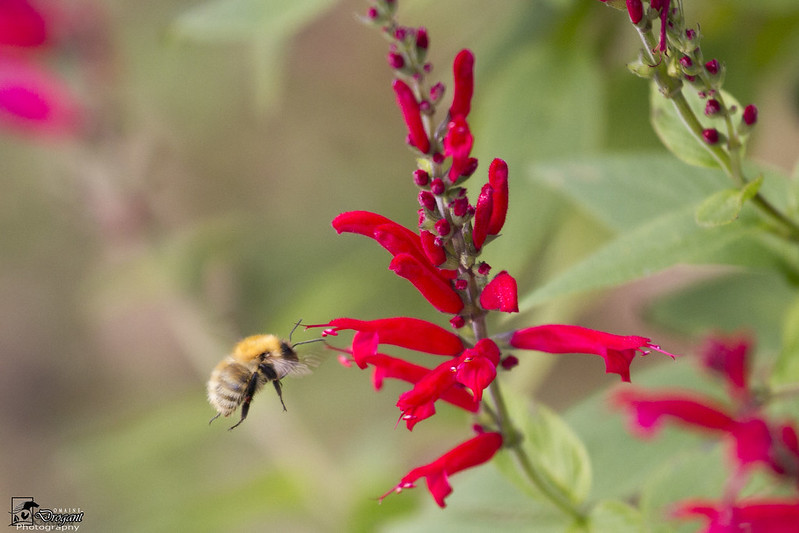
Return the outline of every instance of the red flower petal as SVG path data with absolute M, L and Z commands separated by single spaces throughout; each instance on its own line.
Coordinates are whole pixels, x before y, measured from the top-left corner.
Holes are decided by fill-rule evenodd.
M 658 347 L 652 344 L 649 338 L 637 336 L 621 336 L 572 325 L 542 325 L 512 332 L 509 344 L 517 348 L 542 351 L 549 353 L 583 353 L 599 355 L 605 359 L 606 373 L 616 373 L 620 375 L 623 381 L 630 381 L 629 366 L 637 352 L 647 353 L 646 348 L 661 351 Z
M 496 377 L 496 366 L 499 362 L 500 352 L 495 343 L 489 339 L 481 339 L 474 348 L 465 350 L 458 360 L 456 375 L 456 380 L 470 389 L 473 393 L 476 403 L 482 400 L 482 391 L 490 385 Z
M 1 0 L 0 5 L 0 44 L 13 46 L 28 47 L 38 46 L 44 43 L 47 37 L 46 24 L 43 16 L 26 0 Z
M 64 136 L 75 134 L 80 126 L 81 112 L 80 106 L 62 81 L 34 64 L 23 60 L 0 56 L 0 122 L 25 133 Z
M 474 467 L 489 461 L 502 446 L 502 434 L 492 432 L 480 434 L 454 448 L 429 464 L 415 468 L 400 480 L 399 484 L 379 499 L 381 500 L 393 492 L 400 492 L 404 489 L 415 487 L 415 483 L 422 477 L 426 478 L 429 491 L 440 507 L 445 507 L 445 499 L 453 491 L 447 478 L 456 473 Z
M 453 66 L 454 88 L 453 101 L 449 111 L 451 117 L 461 116 L 465 117 L 469 114 L 471 101 L 473 93 L 474 78 L 473 74 L 474 64 L 474 55 L 470 50 L 464 49 L 457 54 L 454 61 Z
M 420 261 L 417 257 L 407 254 L 397 254 L 388 267 L 398 275 L 410 281 L 428 301 L 435 308 L 441 312 L 455 314 L 459 313 L 464 305 L 460 297 L 451 286 L 450 282 L 446 279 L 433 267 Z
M 488 235 L 494 235 L 499 234 L 505 222 L 508 205 L 508 198 L 509 194 L 508 183 L 508 168 L 506 163 L 500 159 L 494 159 L 490 165 L 488 173 L 489 179 L 489 183 L 492 189 L 492 201 L 491 218 L 488 227 Z
M 677 518 L 692 518 L 698 516 L 706 518 L 708 523 L 705 532 L 712 533 L 737 532 L 758 533 L 795 533 L 799 519 L 799 502 L 795 499 L 762 499 L 743 502 L 731 507 L 720 503 L 697 500 L 684 501 L 673 514 Z
M 732 394 L 737 397 L 748 396 L 747 377 L 748 373 L 747 362 L 752 343 L 750 339 L 745 336 L 723 338 L 719 336 L 713 336 L 706 340 L 701 352 L 703 365 L 710 370 L 721 375 L 729 383 Z
M 736 428 L 737 422 L 721 408 L 710 404 L 706 399 L 700 398 L 682 393 L 648 393 L 632 389 L 625 389 L 614 394 L 612 400 L 616 405 L 628 409 L 631 415 L 632 430 L 643 436 L 651 436 L 658 430 L 664 418 L 672 418 L 687 425 L 714 431 L 730 432 Z
M 493 204 L 493 190 L 490 184 L 485 184 L 482 188 L 477 203 L 475 211 L 473 226 L 472 238 L 475 249 L 479 251 L 482 247 L 487 236 L 488 236 Z
M 407 317 L 395 317 L 367 321 L 350 318 L 339 318 L 332 320 L 327 324 L 313 325 L 307 327 L 332 327 L 335 331 L 344 330 L 354 330 L 364 332 L 378 332 L 380 343 L 398 346 L 430 354 L 454 356 L 460 354 L 464 347 L 460 338 L 453 333 L 435 324 L 415 318 Z
M 480 294 L 480 305 L 487 310 L 498 310 L 504 312 L 518 312 L 517 285 L 516 280 L 505 271 L 502 271 L 493 278 L 486 286 Z M 520 333 L 519 339 L 524 338 L 520 331 L 516 333 Z
M 409 132 L 409 136 L 411 140 L 411 144 L 424 153 L 428 153 L 430 148 L 430 143 L 422 119 L 419 104 L 412 90 L 406 83 L 401 80 L 395 79 L 392 84 L 396 97 L 397 103 L 401 110 Z
M 421 243 L 422 247 L 427 258 L 433 266 L 438 266 L 442 264 L 446 261 L 446 253 L 443 247 L 436 244 L 436 236 L 432 233 L 426 230 L 422 230 L 420 233 Z

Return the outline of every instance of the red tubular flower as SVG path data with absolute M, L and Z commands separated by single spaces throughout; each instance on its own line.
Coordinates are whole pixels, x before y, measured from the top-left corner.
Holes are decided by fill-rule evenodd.
M 406 421 L 406 425 L 409 431 L 419 422 L 435 414 L 435 402 L 456 384 L 455 374 L 456 368 L 453 361 L 449 360 L 442 363 L 422 377 L 411 390 L 401 394 L 396 405 L 402 413 L 401 419 Z
M 477 202 L 474 219 L 472 238 L 475 249 L 479 251 L 482 247 L 486 238 L 489 233 L 489 227 L 492 215 L 493 199 L 493 190 L 491 184 L 485 184 L 482 188 Z
M 337 233 L 347 232 L 360 234 L 374 239 L 374 232 L 377 227 L 382 225 L 391 224 L 398 227 L 397 232 L 404 230 L 408 235 L 409 239 L 417 236 L 414 232 L 381 215 L 366 211 L 351 211 L 342 213 L 333 219 L 332 224 Z
M 508 168 L 506 162 L 497 158 L 492 161 L 489 167 L 488 173 L 489 183 L 492 189 L 492 202 L 491 217 L 488 227 L 488 235 L 495 235 L 499 234 L 505 222 L 508 206 Z
M 783 499 L 763 500 L 750 500 L 734 506 L 729 506 L 713 502 L 697 500 L 683 502 L 673 514 L 677 518 L 690 519 L 694 517 L 704 517 L 707 521 L 707 527 L 703 532 L 708 533 L 744 532 L 751 533 L 795 533 L 799 519 L 799 501 Z
M 423 153 L 428 153 L 430 148 L 430 143 L 422 119 L 419 104 L 412 90 L 406 83 L 399 79 L 395 79 L 392 84 L 396 97 L 398 105 L 400 108 L 407 126 L 411 143 L 414 146 Z
M 761 463 L 769 467 L 775 474 L 791 478 L 795 481 L 799 480 L 799 442 L 796 431 L 791 425 L 784 425 L 777 427 L 771 426 L 764 420 L 757 418 L 739 421 L 731 433 L 735 441 L 735 452 L 738 463 L 744 467 Z
M 482 391 L 492 383 L 496 376 L 496 367 L 499 363 L 500 357 L 500 351 L 496 344 L 490 339 L 480 339 L 473 348 L 465 350 L 458 359 L 456 369 L 456 381 L 468 387 L 472 392 L 476 403 L 482 400 Z
M 707 400 L 682 393 L 651 393 L 635 390 L 625 389 L 616 393 L 612 398 L 613 403 L 628 410 L 631 416 L 631 431 L 645 437 L 653 436 L 660 427 L 664 418 L 673 418 L 688 425 L 713 431 L 730 432 L 736 427 L 736 421 L 720 407 L 711 406 Z
M 338 233 L 347 232 L 359 234 L 372 238 L 393 255 L 403 253 L 412 255 L 424 263 L 428 261 L 426 252 L 422 247 L 420 237 L 411 230 L 381 215 L 365 211 L 351 211 L 340 214 L 332 221 L 332 225 Z
M 381 390 L 384 379 L 398 379 L 415 385 L 434 370 L 414 364 L 399 358 L 380 353 L 376 353 L 363 357 L 362 362 L 374 367 L 373 384 L 375 390 Z M 451 387 L 440 393 L 439 399 L 460 408 L 473 413 L 479 411 L 479 403 L 474 400 L 471 394 L 461 387 Z
M 453 118 L 449 123 L 447 133 L 443 141 L 444 149 L 444 155 L 452 158 L 452 163 L 448 175 L 451 182 L 455 183 L 460 176 L 464 175 L 468 175 L 472 168 L 473 163 L 469 155 L 473 145 L 473 137 L 471 133 L 467 122 L 464 116 L 458 115 Z
M 493 278 L 486 286 L 480 294 L 480 305 L 487 310 L 498 310 L 504 312 L 518 312 L 517 285 L 516 280 L 504 270 Z M 522 330 L 515 333 L 520 333 L 528 330 Z M 519 339 L 523 338 L 522 334 Z M 539 349 L 537 348 L 528 348 L 531 349 Z
M 463 302 L 448 280 L 436 269 L 410 254 L 400 253 L 394 257 L 389 267 L 393 271 L 398 275 L 410 281 L 428 301 L 435 308 L 441 312 L 455 314 L 459 313 L 463 307 Z
M 708 369 L 720 375 L 728 382 L 732 396 L 739 398 L 744 398 L 748 396 L 748 369 L 747 360 L 751 345 L 750 339 L 744 336 L 724 338 L 719 336 L 714 336 L 707 339 L 702 349 L 702 364 Z
M 422 477 L 426 478 L 428 489 L 438 505 L 443 508 L 445 504 L 445 499 L 452 491 L 448 478 L 455 473 L 474 467 L 489 461 L 502 446 L 502 435 L 494 432 L 489 432 L 478 435 L 454 448 L 431 463 L 414 469 L 401 479 L 398 485 L 381 497 L 380 501 L 393 492 L 399 493 L 404 489 L 415 487 L 415 483 Z
M 331 328 L 335 331 L 344 330 L 353 330 L 363 332 L 376 332 L 379 336 L 379 343 L 397 346 L 429 354 L 453 356 L 460 354 L 464 348 L 462 341 L 458 336 L 435 324 L 419 319 L 408 317 L 396 317 L 373 320 L 361 320 L 350 318 L 339 318 L 332 320 L 327 324 L 312 325 L 307 327 L 322 327 Z
M 474 55 L 470 50 L 464 49 L 459 52 L 455 58 L 453 65 L 454 87 L 453 101 L 449 111 L 451 117 L 461 116 L 465 117 L 469 114 L 471 101 L 473 93 L 474 77 L 473 79 Z
M 26 0 L 5 0 L 0 3 L 0 45 L 4 45 L 24 47 L 35 47 L 43 44 L 47 38 L 46 23 L 43 16 Z
M 664 352 L 647 338 L 638 336 L 621 336 L 572 325 L 542 325 L 512 332 L 510 336 L 509 344 L 517 348 L 541 351 L 549 353 L 584 353 L 598 355 L 605 359 L 606 373 L 618 373 L 624 381 L 630 382 L 629 365 L 639 351 L 643 356 L 650 352 L 646 349 Z
M 37 134 L 55 137 L 74 134 L 80 125 L 81 113 L 80 106 L 62 81 L 37 65 L 19 58 L 2 56 L 0 60 L 0 124 L 5 124 L 23 133 Z

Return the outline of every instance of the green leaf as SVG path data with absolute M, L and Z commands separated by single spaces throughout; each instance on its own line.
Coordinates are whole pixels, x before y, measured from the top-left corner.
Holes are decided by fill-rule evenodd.
M 757 340 L 757 354 L 759 358 L 782 347 L 781 329 L 786 311 L 796 296 L 796 288 L 790 285 L 780 273 L 767 270 L 760 272 L 734 272 L 697 283 L 678 291 L 674 291 L 660 298 L 648 309 L 647 314 L 652 321 L 670 330 L 686 336 L 701 336 L 712 330 L 733 331 L 743 329 L 753 333 Z M 753 313 L 754 308 L 759 312 Z
M 777 360 L 772 377 L 773 384 L 779 385 L 799 383 L 799 298 L 796 298 L 790 306 L 784 316 L 783 322 L 782 349 Z
M 616 500 L 603 500 L 594 506 L 589 517 L 588 532 L 593 533 L 638 533 L 644 530 L 644 523 L 640 512 L 630 505 L 624 502 Z
M 659 92 L 657 85 L 653 82 L 650 86 L 650 101 L 651 113 L 650 117 L 653 127 L 663 143 L 674 155 L 689 164 L 705 167 L 718 168 L 719 164 L 713 156 L 704 142 L 696 137 L 680 117 L 672 99 L 666 98 Z M 699 118 L 703 128 L 715 127 L 723 132 L 723 118 L 709 118 L 704 115 L 706 100 L 699 98 L 697 91 L 690 89 L 684 89 L 682 93 L 695 116 Z M 728 108 L 734 109 L 729 119 L 735 124 L 741 120 L 742 108 L 736 99 L 724 90 L 720 91 Z
M 284 75 L 284 59 L 287 42 L 302 28 L 323 14 L 337 0 L 212 0 L 186 11 L 178 18 L 171 29 L 171 35 L 177 38 L 211 43 L 242 42 L 249 44 L 252 49 L 256 109 L 263 113 L 273 108 L 280 101 Z
M 710 196 L 698 206 L 696 213 L 696 221 L 700 226 L 712 227 L 729 224 L 737 219 L 745 202 L 756 195 L 763 181 L 762 175 L 753 181 L 748 183 L 742 189 L 727 189 L 717 192 Z
M 567 424 L 556 414 L 548 408 L 540 404 L 532 406 L 523 395 L 506 394 L 506 400 L 511 415 L 522 434 L 523 440 L 521 444 L 531 463 L 555 489 L 566 495 L 576 506 L 584 502 L 590 490 L 591 482 L 591 467 L 589 458 L 583 444 Z M 497 463 L 501 471 L 526 492 L 540 500 L 546 501 L 538 490 L 519 471 L 519 466 L 507 456 L 514 455 L 509 449 Z
M 614 286 L 658 272 L 677 264 L 729 264 L 743 266 L 774 266 L 779 259 L 758 241 L 759 227 L 741 223 L 713 228 L 704 228 L 697 226 L 694 220 L 694 209 L 691 207 L 664 215 L 621 235 L 581 262 L 568 269 L 549 282 L 537 288 L 521 300 L 520 308 L 527 308 L 555 298 Z
M 685 450 L 703 446 L 707 441 L 696 434 L 672 427 L 664 427 L 653 439 L 641 440 L 630 434 L 626 426 L 627 421 L 623 414 L 611 406 L 607 389 L 584 399 L 565 413 L 564 418 L 576 431 L 588 451 L 593 468 L 592 498 L 618 498 L 625 499 L 635 496 L 648 479 L 672 458 L 674 450 Z M 675 361 L 665 360 L 645 370 L 637 370 L 633 364 L 632 381 L 635 386 L 649 389 L 656 387 L 677 387 L 707 394 L 721 394 L 721 389 L 703 380 L 704 376 L 685 359 L 679 358 Z
M 180 38 L 214 42 L 242 42 L 258 36 L 289 36 L 318 16 L 336 0 L 212 0 L 186 11 L 176 21 L 172 28 L 173 35 Z
M 650 153 L 637 155 L 617 155 L 598 157 L 580 158 L 536 164 L 530 168 L 530 176 L 533 181 L 540 182 L 567 196 L 585 212 L 611 229 L 619 231 L 650 221 L 657 214 L 678 209 L 699 202 L 726 184 L 726 178 L 719 172 L 687 165 L 667 154 Z

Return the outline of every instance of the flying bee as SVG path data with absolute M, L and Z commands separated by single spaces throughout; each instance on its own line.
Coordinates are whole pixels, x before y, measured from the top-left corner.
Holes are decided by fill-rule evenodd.
M 281 379 L 287 375 L 303 375 L 310 372 L 308 364 L 300 360 L 293 348 L 299 345 L 323 340 L 317 339 L 292 344 L 274 335 L 266 334 L 250 336 L 240 341 L 234 348 L 233 352 L 227 356 L 215 367 L 207 384 L 208 400 L 218 413 L 208 423 L 221 416 L 228 417 L 241 405 L 241 419 L 229 429 L 234 429 L 246 419 L 253 396 L 268 382 L 272 382 L 285 412 L 286 408 L 282 396 Z M 292 332 L 299 326 L 299 321 Z

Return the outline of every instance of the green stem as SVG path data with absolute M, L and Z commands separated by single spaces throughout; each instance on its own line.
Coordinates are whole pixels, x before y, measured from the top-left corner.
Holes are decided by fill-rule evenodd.
M 714 158 L 721 168 L 739 188 L 745 185 L 750 181 L 744 175 L 740 158 L 740 142 L 729 117 L 727 119 L 728 136 L 730 140 L 730 152 L 726 151 L 720 144 L 710 145 L 703 138 L 703 128 L 687 101 L 680 87 L 671 87 L 667 81 L 671 79 L 667 74 L 665 66 L 660 65 L 654 79 L 660 91 L 670 99 L 680 119 L 697 142 Z M 799 224 L 780 211 L 758 192 L 751 201 L 759 210 L 770 218 L 780 229 L 779 233 L 793 241 L 799 241 Z M 652 51 L 656 44 L 653 36 L 650 30 L 635 27 L 645 47 L 645 52 L 652 65 L 660 64 L 663 59 L 656 59 Z M 727 109 L 720 91 L 715 95 L 724 108 Z
M 515 457 L 522 470 L 532 485 L 554 505 L 565 514 L 571 517 L 578 523 L 584 523 L 586 518 L 585 513 L 572 502 L 563 491 L 553 484 L 547 473 L 535 466 L 531 461 L 523 445 L 523 439 L 520 432 L 513 426 L 498 382 L 496 379 L 489 387 L 491 397 L 496 408 L 496 418 L 502 434 L 505 446 Z

